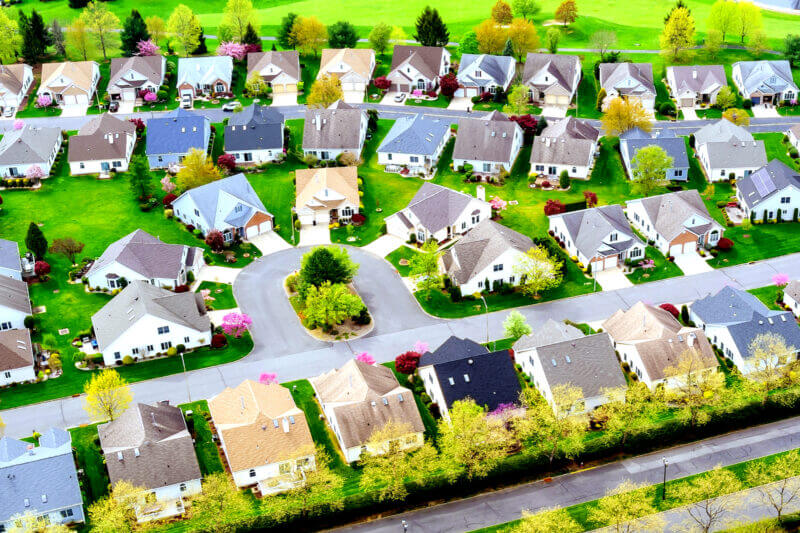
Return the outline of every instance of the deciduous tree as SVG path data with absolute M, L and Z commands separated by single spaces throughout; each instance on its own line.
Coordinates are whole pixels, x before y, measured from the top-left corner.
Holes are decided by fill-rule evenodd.
M 426 6 L 417 19 L 415 25 L 416 32 L 414 38 L 423 46 L 435 46 L 439 47 L 446 46 L 449 41 L 450 34 L 437 9 Z
M 66 39 L 68 49 L 73 49 L 77 53 L 79 58 L 85 61 L 87 61 L 90 47 L 90 42 L 88 29 L 84 21 L 79 17 L 72 21 L 72 24 L 67 28 Z
M 661 146 L 654 145 L 644 147 L 639 150 L 631 161 L 632 173 L 631 188 L 637 194 L 644 196 L 648 196 L 661 187 L 666 186 L 669 182 L 666 176 L 666 171 L 673 166 L 673 158 L 669 156 Z
M 795 449 L 777 457 L 774 461 L 767 462 L 763 461 L 753 461 L 745 471 L 745 482 L 750 486 L 755 487 L 761 501 L 764 505 L 774 510 L 779 524 L 782 524 L 786 510 L 794 508 L 800 499 L 800 479 L 797 475 L 797 467 L 800 463 L 800 450 Z
M 59 254 L 66 256 L 72 264 L 75 264 L 77 255 L 82 251 L 85 245 L 81 242 L 77 241 L 70 237 L 61 238 L 55 239 L 50 247 L 50 253 Z
M 84 408 L 92 420 L 102 421 L 107 420 L 114 420 L 126 410 L 132 401 L 132 396 L 128 382 L 112 369 L 107 369 L 97 373 L 93 373 L 90 379 L 84 386 L 84 392 L 86 396 Z
M 111 494 L 93 503 L 88 510 L 92 533 L 129 533 L 137 529 L 136 507 L 140 504 L 144 494 L 144 489 L 133 485 L 125 481 L 118 481 L 112 489 Z
M 17 22 L 8 17 L 5 9 L 0 12 L 0 61 L 5 64 L 15 61 L 18 53 L 19 53 L 22 40 L 19 33 L 19 28 Z
M 521 85 L 514 85 L 508 95 L 508 103 L 503 108 L 503 112 L 510 115 L 519 116 L 526 114 L 529 108 L 529 103 L 528 88 Z
M 736 33 L 737 21 L 739 16 L 737 3 L 733 0 L 717 0 L 711 7 L 708 19 L 708 28 L 718 30 L 721 34 L 723 43 L 727 35 Z
M 36 260 L 44 258 L 48 247 L 48 243 L 42 231 L 38 225 L 31 221 L 28 228 L 25 240 L 26 247 L 34 256 Z
M 792 360 L 797 352 L 797 348 L 788 344 L 783 336 L 774 332 L 765 332 L 754 337 L 748 345 L 748 352 L 750 356 L 747 362 L 753 367 L 749 377 L 760 382 L 768 392 L 781 386 L 786 377 L 786 364 Z
M 295 46 L 302 52 L 306 54 L 313 53 L 315 58 L 318 56 L 320 51 L 324 46 L 328 38 L 327 30 L 320 20 L 313 15 L 308 17 L 297 17 L 292 27 L 291 39 Z
M 662 54 L 674 61 L 678 59 L 684 51 L 694 45 L 695 23 L 688 9 L 684 7 L 674 9 L 666 22 L 660 38 L 660 42 Z
M 600 30 L 591 35 L 590 42 L 590 46 L 593 48 L 598 50 L 601 61 L 606 61 L 607 55 L 617 43 L 617 37 L 615 32 L 608 30 Z
M 680 408 L 684 416 L 688 417 L 692 426 L 704 423 L 708 420 L 708 414 L 703 408 L 710 405 L 720 404 L 725 394 L 725 387 L 724 376 L 713 367 L 710 368 L 707 360 L 697 350 L 690 348 L 682 353 L 678 358 L 675 364 L 664 369 L 665 377 L 670 381 L 670 387 L 664 391 L 671 404 Z
M 508 39 L 510 39 L 514 56 L 520 61 L 524 60 L 528 53 L 537 51 L 540 47 L 539 37 L 535 27 L 532 23 L 524 19 L 518 18 L 512 21 L 507 32 Z
M 298 16 L 296 13 L 289 12 L 282 18 L 277 38 L 277 40 L 281 47 L 285 49 L 295 49 L 296 45 L 293 35 L 293 30 L 294 24 Z
M 502 52 L 507 39 L 507 30 L 490 18 L 485 20 L 477 26 L 474 29 L 478 43 L 478 49 L 481 54 L 491 54 L 498 55 Z
M 513 16 L 511 6 L 503 0 L 497 0 L 491 10 L 491 18 L 499 24 L 504 25 L 511 23 Z
M 172 12 L 167 22 L 167 30 L 172 36 L 172 40 L 182 49 L 184 57 L 188 57 L 199 46 L 202 29 L 199 20 L 192 10 L 187 6 L 183 4 L 179 4 Z
M 522 293 L 538 300 L 540 292 L 557 286 L 562 282 L 563 276 L 562 269 L 563 263 L 554 257 L 551 257 L 545 247 L 535 246 L 530 249 L 514 268 L 514 272 L 520 279 L 519 287 Z
M 318 287 L 314 286 L 309 286 L 306 292 L 304 313 L 311 324 L 324 327 L 336 325 L 348 318 L 359 314 L 365 306 L 360 297 L 350 291 L 345 284 L 332 284 L 326 281 Z
M 622 133 L 634 128 L 639 128 L 648 133 L 652 128 L 651 115 L 644 107 L 639 99 L 633 98 L 630 99 L 626 98 L 615 97 L 608 102 L 602 120 L 603 127 L 607 135 L 617 136 Z
M 553 54 L 557 53 L 558 49 L 558 45 L 560 40 L 561 32 L 556 26 L 552 26 L 547 29 L 546 36 L 546 43 L 549 53 Z
M 182 166 L 178 172 L 176 178 L 177 185 L 184 192 L 196 187 L 215 181 L 221 178 L 221 172 L 214 164 L 210 156 L 202 149 L 195 148 L 190 150 L 189 154 L 182 160 Z
M 37 515 L 30 511 L 24 513 L 11 516 L 7 523 L 11 525 L 5 530 L 9 533 L 71 533 L 72 531 L 66 524 L 58 523 L 52 523 L 46 515 Z
M 627 387 L 605 389 L 600 392 L 610 400 L 600 407 L 600 411 L 606 418 L 606 431 L 618 437 L 623 448 L 630 435 L 651 427 L 651 416 L 658 411 L 661 404 L 657 403 L 647 386 L 640 382 L 636 382 Z
M 527 322 L 526 318 L 518 311 L 514 310 L 509 313 L 503 323 L 504 335 L 507 338 L 519 339 L 519 338 L 532 332 L 532 328 Z
M 239 490 L 225 472 L 219 472 L 208 475 L 203 481 L 201 493 L 193 497 L 190 509 L 190 517 L 209 531 L 219 532 L 235 530 L 234 525 L 248 515 L 252 509 L 252 504 L 245 494 Z
M 562 22 L 564 26 L 572 23 L 577 19 L 578 13 L 577 5 L 575 0 L 565 0 L 557 7 L 555 14 L 555 19 Z
M 220 28 L 227 28 L 235 40 L 240 43 L 243 43 L 249 25 L 256 31 L 259 27 L 259 23 L 257 13 L 251 0 L 227 0 L 220 24 Z
M 153 14 L 145 19 L 147 29 L 154 43 L 158 44 L 165 35 L 166 31 L 166 24 L 163 18 Z
M 537 15 L 541 9 L 540 5 L 534 0 L 513 0 L 513 10 L 515 15 L 527 19 L 531 19 Z
M 749 115 L 743 110 L 735 108 L 729 108 L 723 112 L 722 117 L 737 125 L 744 126 L 748 126 L 750 121 L 749 119 Z
M 146 23 L 137 9 L 133 9 L 124 22 L 122 30 L 120 34 L 121 46 L 124 55 L 131 56 L 135 55 L 138 51 L 137 44 L 141 41 L 146 41 L 150 40 L 151 36 L 147 28 Z
M 148 161 L 144 155 L 139 154 L 134 156 L 131 160 L 130 166 L 128 174 L 129 178 L 129 185 L 136 199 L 144 201 L 150 197 L 155 189 L 153 179 L 150 173 Z
M 376 54 L 381 55 L 385 53 L 388 47 L 390 38 L 392 31 L 392 27 L 384 22 L 380 22 L 372 28 L 368 37 L 368 40 L 372 49 L 374 50 Z
M 589 519 L 596 524 L 603 524 L 616 533 L 632 533 L 638 531 L 657 531 L 663 528 L 664 522 L 651 502 L 653 498 L 648 498 L 644 493 L 643 486 L 634 484 L 630 480 L 625 480 L 615 488 L 607 491 L 605 496 L 599 500 L 596 507 L 589 510 Z
M 299 275 L 301 282 L 318 287 L 327 282 L 334 284 L 346 284 L 352 281 L 358 270 L 358 265 L 351 260 L 347 252 L 343 247 L 319 246 L 306 253 L 302 258 Z
M 57 19 L 54 19 L 51 24 L 50 29 L 50 33 L 55 51 L 57 55 L 66 56 L 65 35 L 64 29 Z M 6 38 L 4 35 L 0 35 L 0 38 L 5 42 Z
M 410 275 L 414 280 L 418 290 L 425 292 L 427 301 L 431 296 L 431 291 L 436 290 L 441 287 L 442 281 L 442 276 L 439 270 L 439 260 L 443 253 L 438 250 L 438 244 L 435 240 L 431 240 L 422 245 L 421 253 L 414 254 L 409 261 L 410 271 Z
M 741 488 L 741 483 L 736 475 L 729 470 L 721 468 L 718 464 L 714 469 L 679 484 L 675 489 L 682 501 L 691 502 L 686 509 L 689 529 L 694 530 L 699 530 L 706 533 L 720 526 L 728 515 L 733 514 L 742 503 L 741 495 L 735 493 Z
M 761 57 L 767 49 L 767 36 L 764 31 L 759 29 L 753 32 L 750 36 L 748 44 L 748 48 L 752 55 L 757 58 Z
M 588 430 L 588 417 L 583 413 L 585 409 L 582 390 L 570 384 L 559 384 L 552 388 L 552 405 L 534 388 L 524 388 L 519 398 L 525 410 L 524 416 L 516 418 L 512 423 L 514 431 L 519 440 L 529 443 L 534 449 L 538 449 L 547 454 L 551 463 L 559 450 L 568 458 L 574 457 L 585 447 L 583 438 Z
M 736 101 L 736 96 L 729 86 L 724 86 L 718 91 L 714 106 L 720 109 L 725 110 L 735 105 Z
M 745 40 L 756 32 L 763 29 L 763 23 L 761 9 L 751 2 L 747 1 L 736 2 L 737 10 L 737 14 L 734 26 L 742 44 L 744 44 Z
M 794 34 L 788 34 L 784 40 L 784 56 L 790 63 L 794 67 L 800 66 L 800 35 Z
M 509 533 L 578 533 L 584 530 L 570 514 L 567 510 L 560 508 L 549 508 L 537 512 L 534 514 L 524 510 L 521 521 L 505 532 Z
M 336 49 L 345 48 L 355 48 L 358 41 L 358 36 L 354 26 L 349 21 L 339 21 L 328 27 L 328 36 L 329 46 Z
M 82 11 L 81 16 L 85 23 L 87 28 L 96 38 L 103 54 L 103 58 L 107 60 L 107 49 L 112 44 L 120 25 L 120 21 L 118 17 L 109 10 L 105 2 L 97 2 L 93 1 L 88 4 L 86 8 Z
M 459 41 L 459 45 L 458 49 L 461 54 L 479 54 L 479 43 L 475 31 L 467 31 L 462 37 Z
M 708 55 L 713 58 L 717 57 L 722 46 L 723 41 L 722 34 L 719 30 L 711 28 L 707 31 L 703 46 Z

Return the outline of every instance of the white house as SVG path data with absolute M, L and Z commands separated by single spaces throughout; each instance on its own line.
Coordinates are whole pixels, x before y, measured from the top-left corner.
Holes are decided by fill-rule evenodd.
M 457 170 L 468 164 L 472 165 L 474 173 L 478 175 L 494 175 L 499 173 L 503 170 L 510 172 L 522 146 L 523 140 L 523 132 L 519 125 L 500 112 L 494 111 L 482 118 L 465 118 L 459 120 L 459 126 L 453 153 L 453 164 Z
M 78 133 L 70 138 L 68 154 L 71 175 L 95 174 L 106 175 L 110 172 L 127 172 L 136 141 L 136 127 L 132 122 L 118 118 L 108 113 L 105 113 L 91 120 L 82 126 Z
M 94 61 L 67 62 L 42 64 L 41 82 L 37 92 L 37 96 L 49 96 L 53 103 L 63 108 L 67 108 L 75 106 L 84 108 L 90 105 L 94 98 L 100 78 L 99 64 Z
M 0 277 L 7 277 L 22 281 L 22 262 L 18 242 L 4 239 L 0 239 Z
M 24 329 L 24 319 L 32 314 L 32 310 L 27 283 L 7 276 L 0 276 L 0 331 L 15 329 Z
M 26 96 L 32 84 L 34 79 L 32 71 L 32 67 L 26 64 L 16 63 L 7 65 L 0 65 L 0 114 L 7 116 L 11 116 L 18 110 Z
M 385 219 L 388 234 L 396 236 L 404 240 L 412 238 L 418 242 L 425 242 L 432 238 L 440 243 L 464 234 L 484 220 L 491 218 L 491 205 L 485 201 L 485 193 L 482 187 L 478 187 L 478 198 L 429 182 L 425 182 L 405 208 Z
M 303 483 L 304 473 L 315 469 L 314 443 L 304 413 L 296 406 L 289 389 L 276 383 L 264 384 L 247 379 L 234 388 L 227 387 L 208 401 L 208 407 L 235 484 L 241 488 L 256 486 L 261 495 L 273 494 L 295 488 Z
M 796 280 L 793 280 L 787 284 L 783 291 L 783 302 L 796 317 L 800 317 L 800 281 Z
M 768 164 L 737 182 L 736 195 L 745 215 L 753 220 L 766 221 L 774 220 L 785 221 L 797 221 L 800 208 L 800 174 L 777 159 L 773 159 Z
M 299 60 L 299 52 L 295 50 L 280 51 L 254 52 L 247 54 L 247 74 L 249 78 L 255 71 L 267 85 L 272 88 L 274 94 L 293 94 L 296 102 L 296 97 L 298 90 L 298 85 L 301 81 L 301 72 Z
M 163 84 L 166 71 L 166 57 L 159 55 L 152 56 L 137 56 L 117 58 L 112 58 L 110 66 L 110 76 L 107 91 L 111 100 L 136 101 L 145 92 L 157 93 L 159 89 Z
M 744 128 L 734 124 L 726 119 L 721 119 L 716 122 L 705 126 L 695 133 L 695 150 L 708 179 L 713 182 L 727 180 L 731 178 L 741 179 L 767 163 L 765 147 L 763 140 L 754 140 L 752 134 Z
M 35 361 L 33 346 L 28 329 L 10 329 L 0 331 L 0 387 L 20 383 L 32 382 L 36 380 Z
M 790 64 L 787 60 L 761 60 L 757 61 L 742 61 L 734 63 L 731 70 L 732 78 L 740 93 L 745 99 L 749 99 L 755 105 L 774 105 L 786 102 L 796 101 L 800 91 L 794 81 Z
M 303 156 L 313 156 L 320 160 L 327 161 L 336 160 L 338 156 L 346 152 L 360 158 L 366 138 L 368 126 L 368 117 L 365 110 L 353 107 L 339 99 L 326 109 L 306 108 L 302 144 Z
M 397 119 L 377 150 L 379 165 L 384 165 L 387 172 L 397 172 L 414 175 L 429 175 L 435 171 L 440 157 L 451 135 L 451 129 L 449 121 L 443 119 L 426 117 L 423 113 L 410 116 L 403 116 Z
M 790 142 L 794 148 L 800 150 L 800 124 L 795 124 L 788 130 L 786 134 L 788 137 Z
M 529 96 L 532 102 L 550 107 L 559 107 L 565 110 L 573 100 L 577 92 L 582 74 L 580 59 L 577 55 L 551 54 L 534 53 L 532 52 L 527 54 L 522 80 L 523 85 L 529 89 Z
M 599 69 L 599 77 L 600 87 L 607 93 L 603 105 L 606 106 L 613 98 L 622 97 L 632 100 L 640 100 L 645 110 L 652 112 L 654 108 L 656 96 L 656 91 L 653 80 L 652 63 L 636 63 L 622 62 L 620 63 L 601 63 Z
M 692 65 L 690 66 L 670 66 L 666 68 L 667 82 L 672 95 L 680 108 L 692 108 L 701 104 L 711 105 L 715 104 L 717 95 L 722 87 L 727 86 L 727 79 L 723 65 Z
M 183 57 L 178 60 L 178 72 L 176 86 L 180 97 L 189 97 L 193 99 L 203 96 L 211 96 L 221 93 L 227 93 L 232 92 L 233 58 L 229 56 L 206 56 L 202 57 Z
M 545 175 L 557 180 L 561 173 L 566 171 L 570 178 L 588 179 L 593 164 L 600 132 L 586 121 L 581 121 L 571 116 L 550 124 L 534 139 L 530 159 L 531 166 L 530 174 L 536 176 Z
M 22 129 L 6 131 L 0 142 L 0 176 L 7 178 L 17 178 L 38 174 L 36 167 L 41 170 L 41 175 L 46 179 L 49 175 L 61 148 L 63 139 L 60 127 L 36 127 L 25 124 Z
M 284 127 L 285 123 L 283 115 L 273 107 L 252 104 L 238 112 L 233 114 L 225 128 L 225 152 L 234 156 L 237 165 L 248 166 L 278 161 L 284 159 Z
M 516 61 L 513 57 L 483 54 L 462 54 L 459 64 L 457 79 L 459 86 L 454 95 L 458 97 L 474 97 L 486 93 L 494 94 L 507 91 L 516 75 Z
M 130 283 L 108 303 L 92 316 L 93 328 L 97 343 L 106 365 L 122 364 L 124 358 L 130 356 L 134 361 L 164 354 L 171 348 L 182 345 L 188 350 L 211 344 L 211 324 L 203 298 L 200 294 L 191 292 L 175 293 L 142 281 L 137 280 Z
M 296 197 L 295 210 L 302 225 L 326 225 L 338 221 L 345 223 L 349 222 L 352 216 L 359 212 L 360 199 L 358 188 L 357 166 L 348 167 L 334 167 L 310 169 L 297 169 L 296 174 Z
M 360 103 L 364 101 L 365 94 L 372 77 L 376 64 L 375 52 L 371 49 L 360 48 L 356 49 L 345 48 L 347 49 L 323 49 L 321 55 L 320 68 L 317 76 L 317 80 L 326 75 L 339 80 L 343 93 L 343 100 L 348 103 Z
M 407 93 L 415 90 L 426 91 L 435 90 L 439 84 L 439 78 L 449 72 L 451 61 L 451 54 L 445 47 L 394 45 L 392 60 L 389 74 L 385 77 L 392 83 L 390 90 L 403 93 Z

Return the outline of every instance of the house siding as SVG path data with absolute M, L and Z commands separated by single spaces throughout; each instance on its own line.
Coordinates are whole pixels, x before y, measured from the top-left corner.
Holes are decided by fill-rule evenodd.
M 104 362 L 108 367 L 120 363 L 125 356 L 132 356 L 141 360 L 166 352 L 168 348 L 162 348 L 161 343 L 170 342 L 173 348 L 182 343 L 188 350 L 209 345 L 211 337 L 211 330 L 199 331 L 192 328 L 149 315 L 147 315 L 130 325 L 128 329 L 102 350 Z M 169 326 L 169 332 L 165 334 L 158 334 L 158 327 Z M 133 353 L 134 348 L 138 350 L 138 354 Z M 148 350 L 148 346 L 152 346 L 153 350 Z M 188 342 L 184 339 L 188 337 Z

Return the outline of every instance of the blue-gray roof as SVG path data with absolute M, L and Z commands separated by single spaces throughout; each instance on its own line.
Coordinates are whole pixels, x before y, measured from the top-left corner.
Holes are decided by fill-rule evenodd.
M 216 220 L 221 217 L 225 221 L 238 221 L 238 215 L 252 210 L 246 205 L 239 214 L 233 209 L 227 213 L 218 213 L 218 205 L 220 193 L 224 192 L 243 202 L 247 203 L 265 213 L 270 214 L 243 173 L 239 173 L 232 176 L 212 182 L 185 192 L 176 201 L 180 200 L 184 196 L 191 197 L 204 219 L 216 228 Z
M 147 155 L 166 154 L 186 154 L 193 148 L 207 150 L 205 132 L 210 121 L 205 117 L 193 112 L 182 109 L 178 109 L 173 112 L 157 118 L 151 118 L 147 120 L 146 150 Z
M 450 124 L 447 120 L 426 117 L 420 114 L 410 117 L 404 116 L 396 121 L 386 136 L 378 149 L 378 153 L 392 153 L 433 155 L 450 128 Z
M 485 406 L 490 413 L 502 404 L 518 404 L 521 387 L 509 351 L 504 350 L 494 352 L 462 357 L 458 359 L 433 365 L 448 408 L 456 401 L 472 398 L 478 406 Z
M 673 163 L 672 168 L 689 168 L 689 163 L 685 143 L 683 138 L 663 138 L 659 136 L 653 139 L 631 139 L 626 141 L 631 161 L 635 157 L 639 150 L 648 146 L 659 146 L 665 151 L 667 155 L 673 159 Z
M 483 54 L 463 54 L 460 61 L 457 78 L 462 85 L 473 87 L 486 86 L 485 77 L 475 78 L 468 74 L 468 67 L 477 62 L 477 66 L 483 74 L 488 75 L 498 86 L 504 86 L 510 80 L 506 79 L 509 75 L 513 77 L 515 72 L 514 68 L 516 63 L 514 57 Z
M 737 188 L 743 201 L 748 207 L 753 208 L 761 202 L 777 193 L 781 193 L 788 187 L 793 187 L 800 190 L 800 174 L 777 159 L 773 159 L 769 163 L 742 179 L 737 181 Z
M 4 268 L 19 271 L 21 270 L 21 262 L 18 242 L 2 239 L 0 239 L 0 268 Z
M 271 107 L 252 104 L 240 112 L 233 115 L 230 119 L 225 129 L 225 151 L 234 151 L 269 149 L 282 150 L 284 137 L 283 131 L 284 117 L 280 112 Z

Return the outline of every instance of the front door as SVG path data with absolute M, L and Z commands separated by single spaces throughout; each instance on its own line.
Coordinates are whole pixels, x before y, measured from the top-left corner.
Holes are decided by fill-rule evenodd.
M 105 172 L 109 171 L 110 167 L 109 163 L 107 162 L 102 162 L 101 165 L 101 169 Z

